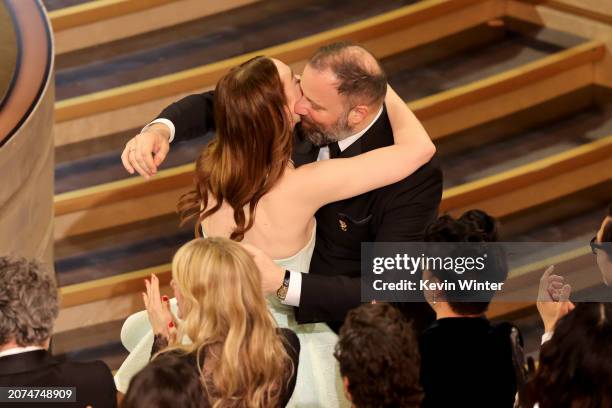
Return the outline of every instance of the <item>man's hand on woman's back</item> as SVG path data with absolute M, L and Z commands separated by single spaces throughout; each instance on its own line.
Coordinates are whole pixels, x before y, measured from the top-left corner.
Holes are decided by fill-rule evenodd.
M 155 175 L 159 166 L 164 160 L 169 150 L 169 143 L 170 131 L 166 125 L 159 123 L 155 123 L 145 129 L 127 142 L 121 157 L 122 162 L 126 170 L 131 174 L 138 173 L 147 179 Z

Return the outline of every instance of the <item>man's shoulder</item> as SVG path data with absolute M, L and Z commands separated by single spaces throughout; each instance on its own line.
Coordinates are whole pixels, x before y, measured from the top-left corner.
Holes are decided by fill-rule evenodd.
M 443 175 L 439 160 L 436 154 L 430 161 L 426 163 L 413 173 L 402 180 L 378 190 L 383 194 L 388 194 L 392 192 L 399 193 L 407 191 L 435 191 L 442 190 Z
M 58 367 L 60 367 L 63 371 L 78 374 L 83 373 L 87 373 L 90 375 L 94 375 L 104 377 L 112 377 L 112 374 L 108 366 L 103 362 L 98 360 L 94 361 L 85 362 L 81 362 L 69 360 L 64 360 L 59 362 Z
M 112 373 L 106 364 L 101 361 L 81 362 L 73 361 L 66 359 L 59 359 L 57 364 L 48 367 L 47 371 L 48 373 L 47 377 L 49 381 L 53 381 L 79 387 L 85 390 L 91 391 L 97 389 L 102 389 L 114 387 L 114 383 Z
M 0 384 L 4 384 L 8 383 L 15 384 L 20 383 L 24 385 L 71 386 L 84 387 L 92 390 L 98 388 L 110 387 L 114 385 L 112 374 L 109 368 L 102 361 L 82 362 L 77 362 L 49 356 L 42 364 L 32 366 L 30 370 L 21 370 L 10 375 L 0 375 Z

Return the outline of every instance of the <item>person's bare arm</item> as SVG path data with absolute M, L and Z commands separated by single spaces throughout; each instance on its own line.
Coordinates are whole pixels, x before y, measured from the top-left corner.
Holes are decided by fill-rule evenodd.
M 301 177 L 299 185 L 301 193 L 307 201 L 317 209 L 327 203 L 337 201 L 358 195 L 399 181 L 407 177 L 429 161 L 435 153 L 435 147 L 424 128 L 415 116 L 392 88 L 388 87 L 385 102 L 395 141 L 394 145 L 373 150 L 351 158 L 343 158 L 321 161 L 299 167 L 296 171 Z

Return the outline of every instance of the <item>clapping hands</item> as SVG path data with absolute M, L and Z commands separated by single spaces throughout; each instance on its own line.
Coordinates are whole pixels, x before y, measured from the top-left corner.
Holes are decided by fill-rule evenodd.
M 146 293 L 142 293 L 143 299 L 154 334 L 161 334 L 171 343 L 176 340 L 177 328 L 177 321 L 171 311 L 168 296 L 160 296 L 159 279 L 152 273 L 150 280 L 145 279 Z

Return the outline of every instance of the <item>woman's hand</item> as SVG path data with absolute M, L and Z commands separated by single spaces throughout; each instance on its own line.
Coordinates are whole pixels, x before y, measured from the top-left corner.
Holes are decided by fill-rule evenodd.
M 552 332 L 558 320 L 575 308 L 574 304 L 569 299 L 572 287 L 568 284 L 564 284 L 564 279 L 560 276 L 551 274 L 554 270 L 554 266 L 550 266 L 544 273 L 540 280 L 537 308 L 544 324 L 545 332 Z
M 176 334 L 177 322 L 170 309 L 169 300 L 167 296 L 160 296 L 159 279 L 152 273 L 150 280 L 145 279 L 146 293 L 142 293 L 144 302 L 152 329 L 154 334 L 161 334 L 171 343 L 175 340 Z

